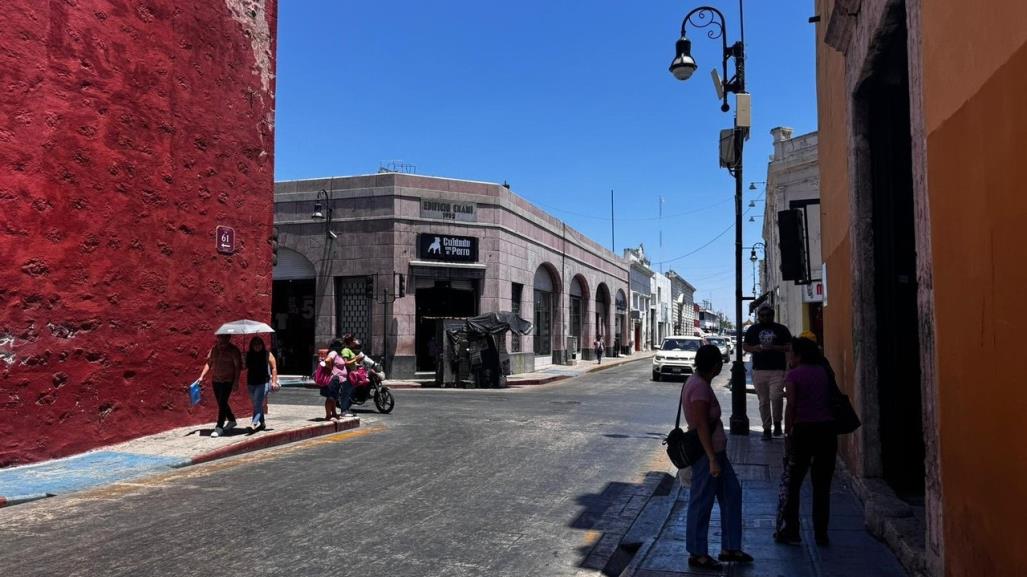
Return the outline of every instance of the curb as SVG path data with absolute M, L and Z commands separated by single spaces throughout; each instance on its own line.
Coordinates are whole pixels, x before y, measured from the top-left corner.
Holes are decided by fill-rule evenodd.
M 626 365 L 630 363 L 646 360 L 649 356 L 640 358 L 602 365 L 597 365 L 577 375 L 556 375 L 548 377 L 543 377 L 535 379 L 520 380 L 512 382 L 509 382 L 509 386 L 526 386 L 546 384 L 557 381 L 579 377 L 588 374 L 601 371 Z
M 291 430 L 278 433 L 269 433 L 253 439 L 196 456 L 171 468 L 179 468 L 191 465 L 196 465 L 245 453 L 344 431 L 354 429 L 360 426 L 360 421 L 358 417 L 341 421 L 327 422 L 317 426 Z
M 23 495 L 7 497 L 0 496 L 0 508 L 26 503 L 54 496 L 53 494 L 46 493 Z

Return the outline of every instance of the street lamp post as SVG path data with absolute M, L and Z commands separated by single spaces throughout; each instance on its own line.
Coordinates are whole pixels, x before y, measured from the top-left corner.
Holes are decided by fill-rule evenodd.
M 331 229 L 334 208 L 330 194 L 327 190 L 321 189 L 317 194 L 315 201 L 314 208 L 311 218 L 315 220 L 324 220 L 325 224 L 325 238 L 333 240 L 338 237 Z
M 709 39 L 722 39 L 722 69 L 725 80 L 723 84 L 714 69 L 713 75 L 715 87 L 722 102 L 721 110 L 726 112 L 731 109 L 726 98 L 728 93 L 736 94 L 737 106 L 733 136 L 735 156 L 726 166 L 735 179 L 735 225 L 736 335 L 735 360 L 731 369 L 732 413 L 730 420 L 730 430 L 733 435 L 749 435 L 749 420 L 746 413 L 746 393 L 745 370 L 742 358 L 743 353 L 742 306 L 743 301 L 742 274 L 742 230 L 743 150 L 749 127 L 749 98 L 745 90 L 744 39 L 744 24 L 742 16 L 742 0 L 739 0 L 740 41 L 728 45 L 723 14 L 715 7 L 703 6 L 694 9 L 685 16 L 681 25 L 681 35 L 676 44 L 675 57 L 670 67 L 671 73 L 680 80 L 688 80 L 698 67 L 691 53 L 691 41 L 687 38 L 686 29 L 688 25 L 698 29 L 709 28 L 706 35 Z M 735 72 L 733 78 L 727 76 L 729 58 L 734 60 Z
M 752 264 L 753 270 L 753 289 L 752 298 L 755 299 L 758 297 L 756 288 L 757 282 L 756 269 L 756 265 L 759 260 L 756 249 L 760 247 L 763 251 L 765 261 L 766 257 L 766 245 L 761 240 L 750 247 L 743 247 L 746 248 L 750 248 L 751 251 L 749 259 Z

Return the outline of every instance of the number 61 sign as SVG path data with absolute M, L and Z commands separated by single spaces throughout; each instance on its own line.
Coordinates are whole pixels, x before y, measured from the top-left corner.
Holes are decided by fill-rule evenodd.
M 235 251 L 235 233 L 233 228 L 226 226 L 216 226 L 216 247 L 218 252 L 224 254 L 233 254 Z

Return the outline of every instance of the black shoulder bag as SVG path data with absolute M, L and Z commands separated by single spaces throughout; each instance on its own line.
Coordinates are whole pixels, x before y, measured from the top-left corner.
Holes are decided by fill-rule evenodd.
M 697 430 L 691 429 L 684 432 L 680 427 L 680 417 L 682 410 L 682 402 L 679 394 L 679 404 L 674 428 L 662 442 L 667 448 L 668 455 L 673 464 L 680 469 L 689 467 L 706 454 L 698 435 Z
M 853 432 L 861 426 L 861 421 L 853 407 L 848 397 L 839 389 L 834 372 L 825 358 L 824 364 L 824 368 L 828 375 L 831 390 L 830 395 L 830 407 L 834 421 L 834 430 L 836 434 L 848 434 Z

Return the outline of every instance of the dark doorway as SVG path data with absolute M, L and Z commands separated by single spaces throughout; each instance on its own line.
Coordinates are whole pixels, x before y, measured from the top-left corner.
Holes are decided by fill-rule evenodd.
M 308 375 L 312 373 L 313 358 L 316 352 L 314 344 L 315 334 L 315 279 L 301 279 L 299 280 L 274 280 L 272 288 L 272 323 L 275 330 L 273 350 L 277 360 L 279 374 L 288 375 Z
M 876 339 L 877 347 L 878 406 L 880 413 L 881 454 L 884 478 L 901 497 L 912 498 L 923 495 L 925 474 L 921 395 L 916 270 L 917 272 L 910 106 L 905 13 L 901 3 L 896 3 L 888 17 L 895 24 L 883 42 L 872 74 L 858 94 L 865 112 L 864 119 L 869 148 L 874 272 L 874 289 L 877 329 Z
M 808 304 L 809 324 L 810 330 L 816 335 L 818 343 L 824 343 L 824 323 L 823 304 L 818 302 Z
M 477 281 L 440 281 L 436 280 L 433 287 L 425 288 L 417 288 L 415 293 L 416 321 L 415 346 L 417 371 L 435 371 L 436 363 L 442 344 L 436 341 L 437 318 L 464 318 L 478 315 Z

